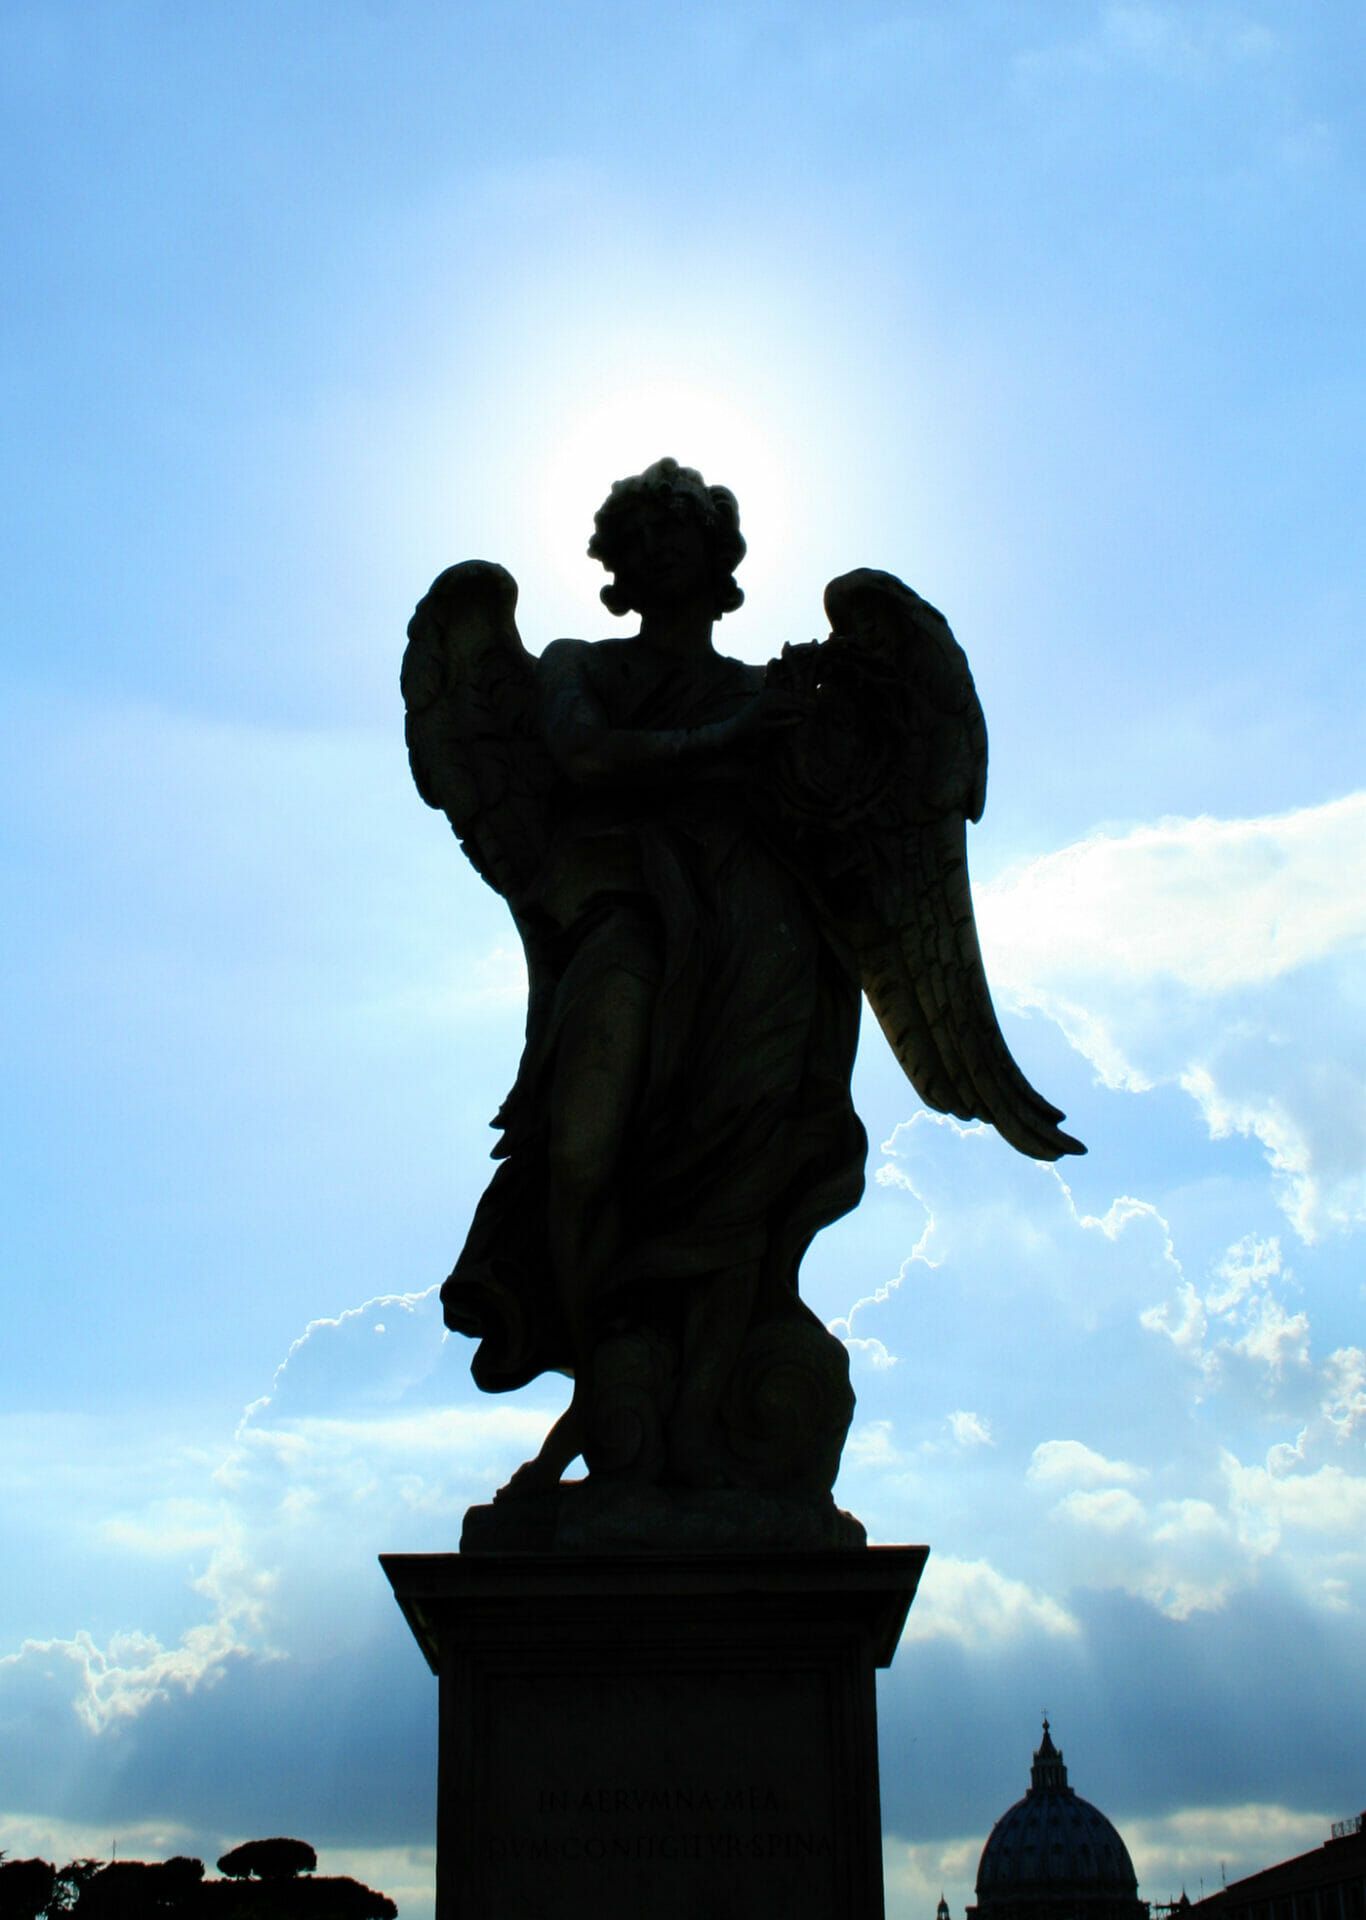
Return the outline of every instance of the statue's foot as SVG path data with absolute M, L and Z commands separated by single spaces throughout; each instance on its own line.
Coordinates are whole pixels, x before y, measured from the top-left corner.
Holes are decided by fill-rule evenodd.
M 495 1495 L 495 1501 L 528 1497 L 548 1491 L 559 1484 L 562 1474 L 581 1449 L 580 1426 L 576 1403 L 572 1400 L 570 1405 L 551 1427 L 536 1456 L 519 1467 Z
M 494 1495 L 494 1503 L 529 1497 L 550 1490 L 560 1483 L 560 1470 L 539 1455 L 518 1468 Z

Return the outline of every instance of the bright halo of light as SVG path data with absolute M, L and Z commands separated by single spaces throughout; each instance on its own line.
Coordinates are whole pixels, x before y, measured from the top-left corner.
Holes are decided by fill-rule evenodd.
M 539 540 L 559 586 L 581 599 L 586 582 L 584 552 L 595 512 L 615 480 L 637 473 L 666 454 L 700 470 L 707 483 L 729 486 L 740 502 L 742 529 L 751 548 L 739 576 L 750 601 L 761 604 L 766 588 L 782 576 L 793 555 L 795 500 L 791 478 L 795 464 L 780 435 L 723 393 L 698 384 L 666 380 L 649 380 L 628 385 L 567 419 L 554 433 L 552 454 L 542 467 L 536 518 Z M 604 579 L 601 575 L 590 583 L 595 594 Z

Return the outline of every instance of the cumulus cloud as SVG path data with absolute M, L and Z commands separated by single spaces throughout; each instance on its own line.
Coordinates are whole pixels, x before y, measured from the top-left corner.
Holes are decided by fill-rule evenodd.
M 948 1414 L 948 1424 L 954 1442 L 961 1447 L 995 1446 L 990 1423 L 977 1413 L 961 1409 Z
M 1220 1806 L 1187 1805 L 1165 1814 L 1123 1818 L 1122 1830 L 1144 1895 L 1151 1900 L 1173 1899 L 1183 1889 L 1195 1900 L 1217 1891 L 1216 1874 L 1232 1882 L 1275 1862 L 1320 1846 L 1328 1835 L 1331 1817 L 1327 1811 L 1307 1811 L 1275 1803 L 1254 1802 Z
M 1241 820 L 1177 819 L 1120 833 L 1100 833 L 1009 870 L 978 890 L 978 915 L 993 980 L 1006 1003 L 1047 1014 L 1110 1087 L 1141 1094 L 1162 1083 L 1181 1087 L 1195 1103 L 1213 1140 L 1244 1136 L 1261 1145 L 1285 1214 L 1306 1242 L 1366 1221 L 1366 1026 L 1354 983 L 1366 945 L 1366 792 L 1278 816 Z
M 1227 1447 L 1219 1449 L 1216 1474 L 1187 1469 L 1203 1491 L 1143 1500 L 1126 1485 L 1073 1486 L 1054 1502 L 1048 1517 L 1069 1534 L 1065 1562 L 1072 1583 L 1129 1593 L 1176 1622 L 1223 1610 L 1236 1592 L 1253 1589 L 1273 1556 L 1312 1606 L 1354 1607 L 1366 1591 L 1366 1478 L 1331 1462 L 1315 1467 L 1308 1458 L 1308 1429 L 1295 1442 L 1273 1445 L 1262 1462 L 1246 1463 Z M 1287 1534 L 1296 1540 L 1293 1558 L 1279 1553 Z M 1056 1492 L 1059 1483 L 1031 1476 L 1040 1488 Z
M 1324 1369 L 1324 1398 L 1321 1404 L 1322 1415 L 1339 1442 L 1346 1442 L 1366 1420 L 1366 1350 L 1352 1346 L 1339 1349 L 1330 1354 Z
M 902 1288 L 896 1318 L 922 1305 L 927 1297 L 951 1299 L 967 1285 L 990 1289 L 997 1313 L 1005 1307 L 1001 1286 L 989 1277 L 1010 1273 L 1016 1288 L 1025 1275 L 1053 1305 L 1064 1292 L 1068 1308 L 1093 1325 L 1118 1305 L 1116 1289 L 1127 1298 L 1158 1283 L 1167 1288 L 1184 1277 L 1167 1222 L 1152 1202 L 1122 1194 L 1095 1212 L 1078 1205 L 1072 1185 L 1056 1169 L 1011 1152 L 991 1129 L 922 1110 L 899 1122 L 880 1148 L 886 1159 L 875 1173 L 879 1187 L 908 1197 L 923 1220 L 915 1245 L 895 1280 L 857 1304 L 854 1313 L 885 1307 Z M 917 1287 L 904 1288 L 914 1270 Z
M 1115 1532 L 1141 1523 L 1145 1516 L 1143 1504 L 1126 1488 L 1111 1487 L 1099 1489 L 1074 1490 L 1063 1497 L 1055 1511 L 1082 1525 L 1094 1527 L 1106 1532 Z
M 194 1590 L 210 1602 L 211 1618 L 187 1629 L 175 1645 L 166 1646 L 153 1634 L 134 1629 L 111 1634 L 101 1646 L 90 1632 L 81 1629 L 71 1637 L 25 1641 L 16 1653 L 0 1656 L 0 1677 L 7 1668 L 18 1677 L 51 1683 L 66 1694 L 77 1719 L 94 1735 L 135 1718 L 153 1703 L 166 1700 L 174 1690 L 186 1695 L 221 1681 L 229 1664 L 250 1654 L 268 1652 L 261 1639 L 267 1600 L 273 1584 L 273 1576 L 252 1566 L 240 1534 L 213 1549 L 204 1572 L 192 1582 Z
M 917 1114 L 884 1142 L 896 1177 L 883 1190 L 910 1202 L 909 1228 L 930 1265 L 876 1308 L 922 1405 L 896 1415 L 902 1450 L 918 1462 L 915 1482 L 890 1475 L 876 1492 L 878 1537 L 924 1537 L 963 1562 L 974 1560 L 972 1537 L 958 1528 L 956 1478 L 973 1473 L 972 1508 L 984 1537 L 1011 1542 L 1013 1574 L 1072 1614 L 1079 1590 L 1128 1594 L 1173 1622 L 1223 1612 L 1236 1595 L 1255 1590 L 1273 1562 L 1315 1608 L 1356 1600 L 1363 1579 L 1355 1539 L 1356 1460 L 1344 1458 L 1337 1435 L 1359 1419 L 1366 1374 L 1358 1349 L 1339 1345 L 1328 1363 L 1316 1366 L 1304 1283 L 1274 1233 L 1244 1233 L 1212 1257 L 1202 1276 L 1188 1276 L 1171 1222 L 1154 1203 L 1132 1194 L 1083 1205 L 1072 1186 L 1095 1180 L 1086 1162 L 1070 1181 L 1009 1154 L 987 1132 Z M 1322 1528 L 1289 1530 L 1278 1518 L 1295 1496 L 1267 1493 L 1266 1475 L 1299 1485 L 1331 1461 L 1344 1479 L 1312 1483 Z M 948 1409 L 971 1409 L 996 1443 L 992 1448 L 944 1445 Z M 1029 1354 L 1039 1364 L 991 1371 L 991 1399 L 979 1398 L 985 1328 L 996 1352 Z M 878 1418 L 886 1404 L 871 1374 L 860 1381 L 865 1417 Z M 1019 1523 L 1020 1482 L 1041 1502 L 1034 1530 Z M 919 1351 L 933 1356 L 922 1377 L 914 1369 Z M 897 1528 L 898 1508 L 917 1532 Z M 1232 1475 L 1225 1456 L 1248 1473 Z M 1280 1550 L 1293 1537 L 1293 1560 Z
M 48 1813 L 21 1813 L 0 1810 L 0 1854 L 13 1858 L 38 1857 L 59 1865 L 73 1860 L 106 1858 L 112 1838 L 107 1824 L 68 1819 Z M 159 1860 L 179 1854 L 194 1855 L 203 1842 L 194 1829 L 174 1821 L 152 1819 L 121 1824 L 115 1837 L 121 1858 Z
M 196 1485 L 194 1492 L 162 1492 L 171 1468 L 161 1452 L 142 1469 L 120 1457 L 123 1502 L 112 1514 L 98 1511 L 109 1490 L 96 1478 L 90 1483 L 91 1527 L 108 1557 L 167 1569 L 160 1595 L 144 1579 L 134 1586 L 154 1614 L 192 1616 L 174 1635 L 142 1616 L 106 1631 L 30 1637 L 0 1659 L 0 1688 L 49 1715 L 62 1703 L 90 1737 L 104 1737 L 174 1700 L 219 1687 L 234 1666 L 289 1660 L 307 1649 L 310 1629 L 327 1619 L 340 1645 L 367 1629 L 358 1587 L 374 1580 L 374 1554 L 386 1547 L 455 1546 L 463 1508 L 491 1492 L 540 1441 L 553 1414 L 544 1401 L 474 1400 L 463 1378 L 462 1354 L 450 1352 L 434 1291 L 382 1296 L 309 1324 L 276 1370 L 269 1392 L 251 1403 L 226 1443 L 175 1463 L 176 1478 Z M 318 1566 L 339 1570 L 320 1589 Z M 25 1471 L 41 1471 L 37 1455 Z
M 1281 1293 L 1294 1282 L 1294 1275 L 1284 1263 L 1279 1239 L 1247 1235 L 1228 1248 L 1201 1293 L 1184 1276 L 1172 1298 L 1145 1308 L 1139 1318 L 1147 1330 L 1163 1334 L 1209 1379 L 1236 1357 L 1251 1363 L 1269 1384 L 1279 1380 L 1289 1366 L 1304 1368 L 1309 1364 L 1310 1324 L 1305 1310 L 1289 1311 Z
M 1046 1485 L 1068 1485 L 1090 1487 L 1105 1485 L 1123 1486 L 1132 1484 L 1144 1478 L 1144 1470 L 1124 1461 L 1112 1460 L 1077 1440 L 1060 1439 L 1041 1442 L 1034 1449 L 1027 1475 L 1034 1482 Z
M 844 1459 L 853 1467 L 889 1468 L 905 1465 L 906 1456 L 896 1447 L 893 1438 L 893 1422 L 887 1418 L 863 1422 L 853 1427 L 845 1444 Z
M 1015 987 L 1051 977 L 1065 953 L 1076 971 L 1108 974 L 1136 986 L 1165 979 L 1209 995 L 1263 983 L 1331 956 L 1359 953 L 1366 944 L 1366 888 L 1352 883 L 1366 877 L 1366 791 L 1331 803 L 1270 817 L 1239 820 L 1173 819 L 1120 834 L 1101 832 L 1005 872 L 981 890 L 980 919 Z
M 1063 1605 L 1019 1580 L 1003 1574 L 985 1560 L 967 1560 L 946 1556 L 931 1556 L 907 1624 L 905 1639 L 916 1642 L 948 1638 L 972 1649 L 996 1648 L 1030 1635 L 1069 1637 L 1078 1633 L 1077 1622 Z
M 926 1258 L 921 1243 L 917 1244 L 894 1276 L 854 1302 L 845 1315 L 835 1317 L 828 1322 L 828 1330 L 842 1340 L 852 1351 L 860 1353 L 876 1368 L 885 1369 L 896 1364 L 897 1357 L 878 1336 L 853 1332 L 855 1320 L 872 1309 L 885 1305 L 903 1284 L 913 1263 L 932 1265 Z M 921 1236 L 922 1243 L 930 1229 L 928 1224 Z
M 1232 1512 L 1241 1542 L 1260 1554 L 1274 1551 L 1287 1531 L 1331 1537 L 1355 1548 L 1358 1561 L 1362 1556 L 1361 1542 L 1366 1539 L 1366 1475 L 1352 1474 L 1333 1463 L 1300 1473 L 1275 1472 L 1270 1465 L 1245 1465 L 1229 1452 L 1223 1462 Z
M 951 1910 L 960 1912 L 970 1896 L 983 1843 L 983 1835 L 929 1841 L 911 1842 L 894 1833 L 885 1837 L 883 1854 L 884 1890 L 888 1920 L 925 1920 L 934 1913 L 940 1896 L 947 1895 Z

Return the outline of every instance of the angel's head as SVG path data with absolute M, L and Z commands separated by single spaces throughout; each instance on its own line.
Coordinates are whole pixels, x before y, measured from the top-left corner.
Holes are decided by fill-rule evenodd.
M 610 611 L 619 616 L 633 610 L 643 613 L 665 604 L 705 594 L 714 618 L 736 610 L 745 598 L 733 575 L 746 551 L 734 495 L 724 486 L 707 486 L 699 472 L 665 456 L 638 475 L 614 482 L 609 496 L 595 515 L 595 530 L 586 551 L 615 576 L 599 595 Z

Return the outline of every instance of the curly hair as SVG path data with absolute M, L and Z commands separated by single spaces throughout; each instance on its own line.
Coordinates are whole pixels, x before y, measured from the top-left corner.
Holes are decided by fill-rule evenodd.
M 594 516 L 594 532 L 586 552 L 614 575 L 620 567 L 623 541 L 632 516 L 646 502 L 693 515 L 708 536 L 713 572 L 714 613 L 718 618 L 739 608 L 745 596 L 734 578 L 734 571 L 746 553 L 746 543 L 740 532 L 738 504 L 733 493 L 724 486 L 707 486 L 699 472 L 665 456 L 638 474 L 614 482 L 609 495 Z M 616 616 L 631 611 L 634 604 L 628 588 L 614 580 L 599 593 L 604 605 Z

